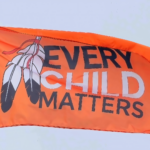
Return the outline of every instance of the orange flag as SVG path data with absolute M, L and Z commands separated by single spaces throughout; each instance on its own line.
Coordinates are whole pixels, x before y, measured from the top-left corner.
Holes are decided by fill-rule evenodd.
M 0 127 L 4 127 L 26 125 L 67 128 L 76 129 L 86 129 L 107 131 L 141 133 L 150 133 L 150 58 L 150 48 L 136 43 L 116 38 L 89 33 L 71 32 L 34 29 L 4 27 L 0 27 L 0 86 L 1 90 L 0 101 Z

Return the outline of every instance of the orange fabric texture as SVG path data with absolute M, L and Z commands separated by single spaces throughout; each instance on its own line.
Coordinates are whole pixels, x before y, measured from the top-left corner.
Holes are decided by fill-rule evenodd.
M 78 129 L 86 129 L 107 131 L 141 133 L 150 133 L 150 82 L 149 78 L 150 72 L 150 48 L 133 42 L 112 37 L 88 33 L 57 31 L 48 30 L 4 27 L 0 27 L 0 49 L 1 63 L 0 82 L 1 92 L 0 127 L 5 127 L 23 125 L 30 125 L 65 128 Z

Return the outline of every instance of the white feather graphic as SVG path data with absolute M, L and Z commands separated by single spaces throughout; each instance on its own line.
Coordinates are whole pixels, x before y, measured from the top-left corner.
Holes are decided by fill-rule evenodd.
M 38 45 L 36 44 L 37 43 L 33 44 L 28 52 L 28 57 L 26 57 L 26 59 L 24 63 L 24 66 L 23 67 L 27 66 L 27 65 L 30 59 L 29 68 L 24 69 L 24 80 L 26 89 L 28 96 L 29 98 L 30 96 L 30 101 L 34 104 L 36 104 L 39 99 L 40 94 L 41 90 L 41 86 L 40 75 L 43 65 L 43 63 L 42 59 L 45 59 L 45 56 L 43 48 L 40 52 L 40 48 L 38 52 L 37 53 Z M 38 38 L 39 41 L 40 39 L 40 37 L 36 37 Z M 25 50 L 20 51 L 22 52 Z
M 32 58 L 29 65 L 30 65 L 30 68 L 33 64 L 37 69 L 39 74 L 40 72 L 41 74 L 41 71 L 43 66 L 43 62 L 42 59 L 38 56 L 34 56 L 34 58 Z M 26 68 L 27 64 L 29 60 L 32 56 L 33 55 L 28 55 L 24 61 L 23 68 Z M 32 70 L 32 69 L 31 68 L 31 70 Z
M 1 95 L 1 107 L 3 111 L 4 112 L 8 111 L 10 108 L 12 104 L 15 94 L 21 80 L 21 68 L 15 64 L 13 64 L 7 68 L 4 74 L 3 81 L 3 83 L 1 91 L 2 92 Z
M 21 80 L 22 75 L 21 73 L 23 68 L 23 75 L 26 89 L 28 96 L 29 98 L 30 96 L 30 101 L 35 104 L 36 104 L 39 98 L 41 90 L 41 86 L 40 75 L 43 65 L 43 61 L 45 58 L 45 53 L 43 48 L 39 43 L 41 39 L 41 37 L 36 37 L 36 39 L 34 40 L 27 40 L 29 41 L 33 41 L 34 43 L 19 51 L 18 52 L 19 55 L 18 55 L 11 60 L 13 61 L 8 62 L 7 66 L 8 66 L 4 74 L 3 81 L 3 83 L 1 91 L 1 107 L 3 112 L 7 112 L 11 107 L 14 97 Z M 14 50 L 10 52 L 11 53 L 12 53 L 17 50 Z M 3 52 L 5 53 L 9 53 L 9 52 Z
M 25 56 L 19 55 L 16 56 L 16 58 L 15 56 L 11 62 L 8 62 L 7 66 L 13 64 L 18 64 L 18 66 L 23 67 L 26 59 L 28 56 L 29 55 L 23 55 Z
M 25 49 L 18 51 L 19 54 L 22 53 L 24 54 L 25 52 L 27 55 L 31 55 L 29 54 L 34 55 L 36 53 L 35 48 L 36 45 L 34 44 L 30 46 L 27 46 Z M 39 50 L 37 54 L 37 56 L 42 57 L 40 58 L 45 59 L 45 53 L 43 48 L 40 44 L 39 46 Z

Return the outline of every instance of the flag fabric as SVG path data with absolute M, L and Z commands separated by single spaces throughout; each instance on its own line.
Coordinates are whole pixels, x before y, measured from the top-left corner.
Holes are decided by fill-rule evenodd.
M 150 48 L 146 46 L 129 41 L 107 36 L 89 33 L 35 29 L 4 27 L 0 27 L 0 86 L 1 90 L 0 101 L 0 127 L 4 127 L 28 125 L 77 129 L 83 129 L 107 131 L 135 133 L 150 133 Z

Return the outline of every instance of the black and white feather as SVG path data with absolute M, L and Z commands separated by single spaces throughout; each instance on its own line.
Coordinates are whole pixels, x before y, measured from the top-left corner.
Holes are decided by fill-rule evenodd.
M 25 59 L 23 69 L 24 67 L 24 71 L 23 72 L 25 85 L 28 96 L 29 98 L 30 96 L 30 101 L 34 104 L 36 104 L 38 101 L 40 96 L 41 90 L 41 79 L 40 75 L 43 65 L 43 60 L 45 59 L 45 55 L 44 50 L 39 44 L 39 50 L 37 54 L 35 55 L 37 48 L 38 45 L 36 43 L 31 46 L 29 52 L 27 48 L 23 50 L 19 51 L 19 53 L 26 53 L 26 55 L 28 55 Z M 30 68 L 26 68 L 27 64 L 29 60 L 34 54 L 35 56 L 30 60 L 29 67 Z M 37 37 L 38 40 L 40 40 L 40 37 Z
M 39 50 L 37 54 L 37 43 L 33 43 L 33 44 L 26 47 L 26 48 L 19 51 L 17 56 L 12 59 L 12 61 L 7 64 L 8 68 L 6 70 L 4 74 L 3 81 L 2 89 L 1 90 L 1 107 L 3 112 L 5 112 L 9 110 L 10 109 L 14 98 L 18 87 L 21 80 L 22 74 L 22 68 L 23 70 L 23 76 L 27 93 L 30 98 L 30 101 L 34 104 L 36 104 L 39 98 L 41 90 L 41 79 L 40 75 L 43 65 L 43 61 L 45 58 L 45 53 L 43 48 L 40 44 L 39 46 Z M 36 39 L 41 40 L 41 37 L 36 37 Z M 27 68 L 27 65 L 29 61 L 29 68 Z
M 15 64 L 13 64 L 9 66 L 6 70 L 4 74 L 2 86 L 1 93 L 1 108 L 3 112 L 6 112 L 11 108 L 16 92 L 21 80 L 21 67 L 20 67 Z
M 39 98 L 41 90 L 41 80 L 40 75 L 43 65 L 43 63 L 40 57 L 39 56 L 35 56 L 30 62 L 29 67 L 31 68 L 25 68 L 23 72 L 24 76 L 24 80 L 26 89 L 28 96 L 29 98 L 30 96 L 30 101 L 34 104 L 36 104 Z M 26 59 L 25 64 L 26 64 L 31 57 L 30 54 Z

